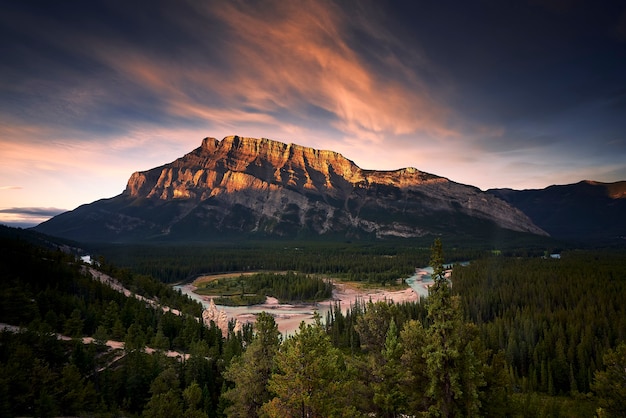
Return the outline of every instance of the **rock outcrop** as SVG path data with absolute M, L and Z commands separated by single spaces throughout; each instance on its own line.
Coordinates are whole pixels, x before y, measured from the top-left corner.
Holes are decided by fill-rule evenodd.
M 229 327 L 229 320 L 227 315 L 224 310 L 220 310 L 219 311 L 212 298 L 209 303 L 209 307 L 205 309 L 202 313 L 202 317 L 203 321 L 206 326 L 210 326 L 212 321 L 221 330 L 224 337 L 228 337 Z M 236 334 L 236 332 L 241 331 L 242 327 L 241 323 L 234 317 L 234 326 L 233 330 Z
M 494 228 L 545 235 L 526 215 L 501 199 L 472 187 L 412 168 L 389 171 L 364 170 L 340 154 L 271 140 L 229 136 L 220 141 L 214 138 L 205 138 L 200 147 L 171 163 L 146 171 L 133 173 L 124 192 L 119 196 L 80 207 L 74 211 L 60 215 L 36 228 L 43 232 L 83 241 L 127 241 L 153 239 L 187 240 L 218 239 L 234 235 L 242 236 L 300 238 L 323 236 L 345 239 L 401 237 L 416 237 L 453 231 L 466 235 Z

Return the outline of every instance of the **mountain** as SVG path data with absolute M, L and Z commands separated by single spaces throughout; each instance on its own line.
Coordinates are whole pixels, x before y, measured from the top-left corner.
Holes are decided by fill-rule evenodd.
M 388 171 L 365 170 L 338 153 L 270 140 L 229 136 L 220 141 L 205 137 L 200 147 L 169 164 L 132 174 L 123 193 L 113 198 L 100 200 L 59 215 L 35 227 L 36 231 L 85 242 L 91 241 L 122 242 L 158 239 L 175 240 L 217 240 L 235 236 L 306 238 L 321 236 L 352 239 L 398 237 L 414 237 L 451 232 L 469 236 L 501 229 L 545 235 L 525 214 L 492 194 L 411 168 Z
M 556 185 L 537 190 L 531 190 L 491 189 L 486 192 L 506 201 L 522 211 L 538 226 L 555 238 L 572 240 L 595 240 L 618 239 L 622 240 L 626 238 L 626 181 L 610 183 L 604 183 L 586 180 L 575 184 L 565 185 Z

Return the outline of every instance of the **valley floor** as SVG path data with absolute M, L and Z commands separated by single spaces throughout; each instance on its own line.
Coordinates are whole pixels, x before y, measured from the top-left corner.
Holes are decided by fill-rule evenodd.
M 337 302 L 344 313 L 358 301 L 365 303 L 370 301 L 375 302 L 385 300 L 397 303 L 418 301 L 420 296 L 411 288 L 395 291 L 380 289 L 360 289 L 348 283 L 334 283 L 332 298 L 327 300 L 316 303 L 296 304 L 281 304 L 276 298 L 267 297 L 265 303 L 260 305 L 231 307 L 218 305 L 218 309 L 224 311 L 229 319 L 237 319 L 240 323 L 254 322 L 257 314 L 264 312 L 272 313 L 281 333 L 289 334 L 297 330 L 301 322 L 309 323 L 313 322 L 313 316 L 316 311 L 323 319 L 326 314 Z M 212 296 L 202 296 L 194 292 L 196 288 L 193 284 L 177 286 L 181 292 L 202 303 L 205 308 L 209 306 Z

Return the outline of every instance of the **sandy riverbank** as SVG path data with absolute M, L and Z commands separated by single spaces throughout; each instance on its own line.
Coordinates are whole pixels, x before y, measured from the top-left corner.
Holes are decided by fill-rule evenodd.
M 359 289 L 345 283 L 335 283 L 331 299 L 312 304 L 300 304 L 296 305 L 286 304 L 280 304 L 276 298 L 267 297 L 264 304 L 242 307 L 216 306 L 220 310 L 225 311 L 229 319 L 235 318 L 242 323 L 254 322 L 257 314 L 264 311 L 273 315 L 281 332 L 287 334 L 296 330 L 301 322 L 309 323 L 313 321 L 314 312 L 317 311 L 323 318 L 335 303 L 339 302 L 344 313 L 358 300 L 364 302 L 392 301 L 396 303 L 419 301 L 419 295 L 411 288 L 395 291 L 390 291 L 382 289 Z M 206 307 L 212 297 L 199 295 L 193 291 L 197 288 L 192 284 L 188 284 L 179 287 L 182 292 L 199 301 Z

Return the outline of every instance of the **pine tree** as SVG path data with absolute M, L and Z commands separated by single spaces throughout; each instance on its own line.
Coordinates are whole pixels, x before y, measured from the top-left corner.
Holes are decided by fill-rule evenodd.
M 234 358 L 231 364 L 224 374 L 225 379 L 235 383 L 234 387 L 223 394 L 224 398 L 233 404 L 225 410 L 229 417 L 258 417 L 259 409 L 263 404 L 271 399 L 271 395 L 267 388 L 267 385 L 274 367 L 274 359 L 280 344 L 280 334 L 274 318 L 263 311 L 257 318 L 255 325 L 256 333 L 254 338 L 244 353 L 240 356 Z
M 420 321 L 416 320 L 411 320 L 406 322 L 400 335 L 400 340 L 402 345 L 403 351 L 401 358 L 403 368 L 407 376 L 406 381 L 403 387 L 406 393 L 409 414 L 417 415 L 417 413 L 426 409 L 428 405 L 428 400 L 425 395 L 427 386 L 429 382 L 426 366 L 424 352 L 426 344 L 426 331 Z
M 592 388 L 597 394 L 600 399 L 600 404 L 610 416 L 622 416 L 626 410 L 626 343 L 620 343 L 614 350 L 610 350 L 604 355 L 603 360 L 604 369 L 600 371 L 596 371 L 594 382 Z
M 298 332 L 283 343 L 276 357 L 277 372 L 272 375 L 269 381 L 269 389 L 277 396 L 262 407 L 263 415 L 270 417 L 284 417 L 288 416 L 315 417 L 342 416 L 341 408 L 347 408 L 343 393 L 346 393 L 348 383 L 343 379 L 346 371 L 341 369 L 342 360 L 341 353 L 333 347 L 320 322 L 320 317 L 316 316 L 316 323 L 307 325 L 302 322 Z
M 482 383 L 482 371 L 470 341 L 477 337 L 465 325 L 462 320 L 458 296 L 453 298 L 443 264 L 444 257 L 441 241 L 436 239 L 431 250 L 430 264 L 433 269 L 433 283 L 429 290 L 428 305 L 428 318 L 431 324 L 427 331 L 427 340 L 424 353 L 429 381 L 426 393 L 430 401 L 429 415 L 447 417 L 475 415 L 479 411 L 478 388 Z
M 381 352 L 382 361 L 377 362 L 373 356 L 374 364 L 372 368 L 374 393 L 374 402 L 382 413 L 381 416 L 388 417 L 395 417 L 406 409 L 406 397 L 402 390 L 405 374 L 401 364 L 401 358 L 403 349 L 398 336 L 398 330 L 394 319 L 392 317 L 387 334 L 384 346 Z

